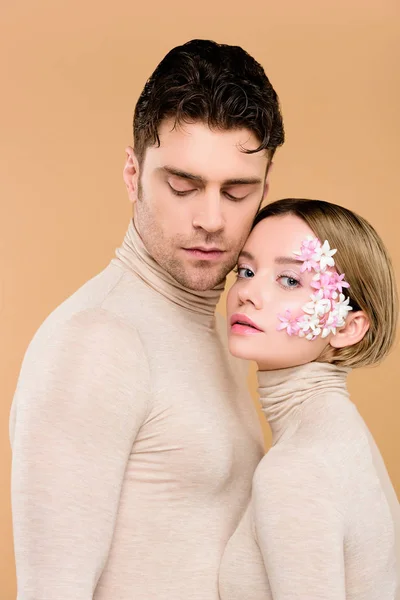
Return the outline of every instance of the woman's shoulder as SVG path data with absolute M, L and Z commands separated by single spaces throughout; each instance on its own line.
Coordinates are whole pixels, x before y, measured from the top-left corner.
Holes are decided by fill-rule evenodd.
M 299 480 L 304 481 L 310 480 L 314 478 L 323 479 L 327 478 L 327 468 L 326 458 L 318 454 L 314 447 L 298 447 L 293 443 L 273 446 L 264 456 L 257 467 L 253 477 L 253 486 L 263 485 L 265 481 L 270 483 L 276 479 L 283 484 L 291 484 Z
M 315 510 L 321 510 L 322 506 L 324 512 L 343 517 L 346 509 L 344 497 L 341 493 L 342 489 L 338 487 L 339 477 L 334 474 L 323 456 L 316 456 L 312 449 L 305 448 L 296 450 L 287 446 L 282 448 L 274 447 L 267 453 L 259 464 L 253 476 L 252 493 L 252 506 L 256 514 L 269 508 L 273 511 L 279 511 L 281 507 L 289 505 L 295 507 L 306 504 L 315 506 Z
M 316 493 L 337 503 L 341 503 L 351 496 L 359 478 L 372 473 L 370 449 L 368 439 L 368 431 L 355 406 L 350 401 L 344 409 L 333 411 L 331 416 L 325 413 L 319 424 L 318 418 L 310 422 L 303 418 L 297 430 L 289 439 L 280 441 L 267 452 L 259 464 L 253 476 L 253 494 L 281 497 L 303 495 L 308 491 L 312 494 Z
M 349 469 L 354 462 L 359 462 L 360 458 L 368 453 L 368 446 L 367 427 L 355 404 L 346 396 L 332 394 L 310 404 L 301 411 L 298 426 L 290 440 L 285 440 L 272 449 L 270 460 L 277 460 L 287 455 L 298 455 L 298 459 L 302 464 L 311 458 L 317 464 L 322 460 L 327 466 L 343 468 L 345 464 Z

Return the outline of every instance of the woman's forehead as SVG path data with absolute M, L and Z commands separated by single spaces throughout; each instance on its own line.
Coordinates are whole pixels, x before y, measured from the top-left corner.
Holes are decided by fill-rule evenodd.
M 244 250 L 256 257 L 260 257 L 273 258 L 277 256 L 291 256 L 294 251 L 299 250 L 302 243 L 309 236 L 315 237 L 315 235 L 308 225 L 301 219 L 294 215 L 285 215 L 269 217 L 258 223 L 251 233 L 245 245 Z

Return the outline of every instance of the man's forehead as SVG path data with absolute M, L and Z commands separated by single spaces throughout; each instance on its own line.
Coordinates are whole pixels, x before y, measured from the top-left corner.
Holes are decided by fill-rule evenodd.
M 242 147 L 251 150 L 256 149 L 259 145 L 259 141 L 254 133 L 245 127 L 236 127 L 226 128 L 214 127 L 204 121 L 182 122 L 177 122 L 172 118 L 170 119 L 164 119 L 160 124 L 158 128 L 158 132 L 161 143 L 164 139 L 164 144 L 170 139 L 184 137 L 188 139 L 199 138 L 203 137 L 224 140 L 228 143 L 239 148 Z
M 257 149 L 259 145 L 259 141 L 255 134 L 246 128 L 219 129 L 210 127 L 207 123 L 200 122 L 176 124 L 172 121 L 164 121 L 160 126 L 158 131 L 160 143 L 159 150 L 170 150 L 184 148 L 188 151 L 207 149 L 212 151 L 213 148 L 224 151 L 242 158 L 253 159 L 268 159 L 268 153 L 265 149 L 250 155 L 246 151 L 253 151 Z

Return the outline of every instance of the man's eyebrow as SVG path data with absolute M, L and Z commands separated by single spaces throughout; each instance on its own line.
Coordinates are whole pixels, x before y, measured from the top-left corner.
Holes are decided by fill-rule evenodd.
M 229 179 L 223 182 L 224 187 L 225 186 L 240 185 L 246 185 L 259 184 L 263 182 L 263 180 L 259 178 L 255 177 L 247 177 L 249 178 L 243 177 L 245 178 L 239 178 Z
M 156 170 L 167 172 L 165 173 L 167 173 L 174 176 L 193 181 L 195 181 L 204 185 L 206 181 L 203 177 L 177 169 L 173 167 L 168 166 L 164 166 Z
M 167 166 L 160 167 L 159 171 L 163 171 L 171 175 L 192 181 L 198 182 L 204 185 L 208 182 L 206 179 L 199 175 L 197 175 L 172 167 L 165 165 Z M 238 178 L 233 178 L 226 180 L 222 183 L 222 186 L 243 185 L 250 185 L 259 184 L 263 182 L 263 180 L 259 178 L 255 177 L 242 177 Z

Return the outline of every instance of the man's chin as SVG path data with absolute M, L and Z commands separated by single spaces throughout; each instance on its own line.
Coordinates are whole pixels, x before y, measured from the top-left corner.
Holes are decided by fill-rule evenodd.
M 177 279 L 179 283 L 188 289 L 195 292 L 203 292 L 211 290 L 219 287 L 223 289 L 225 282 L 225 277 L 216 279 L 195 278 L 186 277 L 182 280 Z
M 191 269 L 184 272 L 177 273 L 172 275 L 182 286 L 195 292 L 203 292 L 211 290 L 215 288 L 219 288 L 223 289 L 227 274 L 225 270 L 217 272 L 199 272 L 199 269 L 193 270 Z

